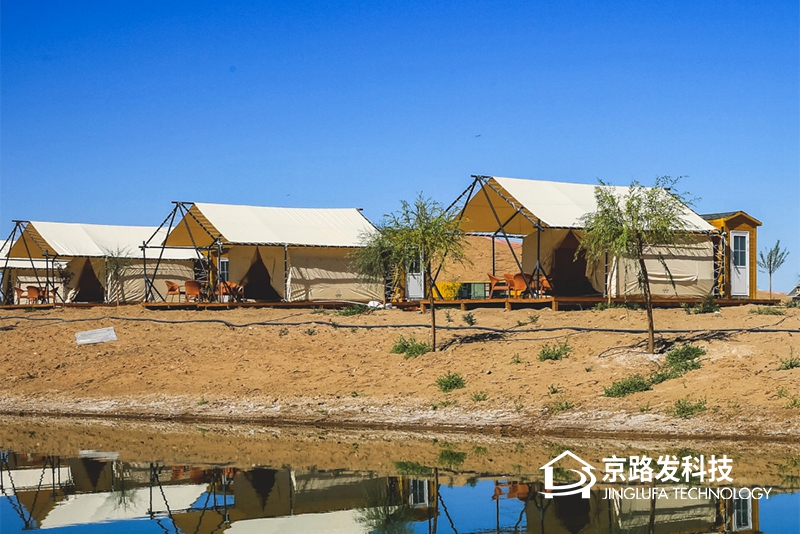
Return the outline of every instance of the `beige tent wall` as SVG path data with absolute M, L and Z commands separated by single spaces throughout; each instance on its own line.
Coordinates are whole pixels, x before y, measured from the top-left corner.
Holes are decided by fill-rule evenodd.
M 347 256 L 353 249 L 337 248 L 304 247 L 289 249 L 290 266 L 290 282 L 291 292 L 289 300 L 296 301 L 325 300 L 349 300 L 362 302 L 383 301 L 383 288 L 381 284 L 362 283 L 357 274 L 351 270 Z
M 227 255 L 229 262 L 229 280 L 237 284 L 242 283 L 255 258 L 256 248 L 259 253 L 270 276 L 270 284 L 281 297 L 285 299 L 284 254 L 284 246 L 251 246 L 237 245 L 231 247 Z
M 539 260 L 546 273 L 550 274 L 553 264 L 555 251 L 567 236 L 570 230 L 566 229 L 560 229 L 546 228 L 541 233 L 541 247 L 539 253 Z M 526 236 L 523 240 L 522 263 L 525 273 L 531 273 L 535 267 L 537 260 L 537 243 L 539 239 L 539 233 L 538 231 Z
M 106 301 L 116 303 L 118 291 L 121 303 L 144 302 L 146 290 L 144 278 L 144 267 L 140 261 L 129 266 L 121 280 L 121 291 L 118 290 L 118 284 L 110 279 L 106 285 Z M 165 281 L 168 280 L 182 285 L 185 281 L 194 279 L 193 261 L 162 260 L 154 279 L 155 261 L 146 262 L 148 276 L 162 297 L 166 296 L 167 289 Z M 159 300 L 158 295 L 154 294 L 155 300 Z
M 702 297 L 712 292 L 714 284 L 714 257 L 713 244 L 710 236 L 702 236 L 694 243 L 681 246 L 672 250 L 664 248 L 650 250 L 645 259 L 652 295 L 656 297 Z M 642 295 L 636 277 L 637 267 L 633 260 L 615 260 L 612 264 L 610 276 L 611 282 L 610 292 L 613 296 Z M 663 256 L 669 269 L 669 274 L 658 259 L 659 252 Z

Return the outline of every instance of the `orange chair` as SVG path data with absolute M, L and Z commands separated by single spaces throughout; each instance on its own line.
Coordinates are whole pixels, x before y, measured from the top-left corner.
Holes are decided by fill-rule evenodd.
M 180 285 L 174 282 L 165 280 L 165 283 L 167 287 L 167 294 L 166 292 L 165 300 L 169 298 L 169 296 L 173 296 L 178 295 L 178 302 L 182 301 L 181 300 L 181 295 L 186 296 Z
M 185 296 L 187 303 L 192 297 L 198 302 L 202 300 L 202 284 L 195 280 L 187 280 L 184 285 L 185 291 Z
M 220 283 L 219 291 L 220 295 L 227 295 L 238 301 L 242 300 L 244 296 L 244 287 L 229 281 Z
M 495 291 L 508 291 L 509 287 L 507 281 L 491 274 L 487 273 L 490 281 L 490 290 L 489 297 L 492 298 Z
M 523 273 L 516 273 L 512 279 L 513 287 L 509 287 L 510 291 L 515 292 L 520 297 L 526 293 L 530 294 L 534 290 L 533 283 L 533 278 L 531 275 Z
M 29 303 L 34 303 L 38 302 L 42 297 L 42 291 L 39 287 L 35 286 L 27 286 L 27 291 Z
M 24 300 L 28 302 L 26 303 L 31 303 L 27 293 L 23 290 L 20 288 L 15 287 L 14 290 L 16 294 L 18 304 L 22 304 L 23 299 Z

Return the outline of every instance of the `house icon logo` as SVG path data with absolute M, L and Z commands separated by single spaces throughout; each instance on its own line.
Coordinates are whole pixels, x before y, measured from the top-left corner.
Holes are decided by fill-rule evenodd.
M 555 496 L 564 496 L 580 493 L 582 498 L 588 499 L 590 495 L 590 490 L 597 480 L 592 471 L 594 467 L 569 451 L 565 451 L 539 469 L 545 471 L 545 492 L 539 492 L 549 499 Z M 554 464 L 568 456 L 578 462 L 581 466 L 580 470 L 572 469 L 567 470 L 580 475 L 580 480 L 574 483 L 562 485 L 554 485 Z

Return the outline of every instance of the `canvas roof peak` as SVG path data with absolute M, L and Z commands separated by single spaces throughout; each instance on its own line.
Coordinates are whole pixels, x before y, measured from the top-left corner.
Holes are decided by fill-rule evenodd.
M 159 231 L 163 240 L 166 236 L 166 230 L 160 230 L 155 226 L 133 226 L 35 221 L 27 221 L 26 227 L 22 235 L 11 248 L 9 256 L 16 258 L 44 258 L 46 253 L 51 256 L 57 256 L 62 258 L 77 257 L 107 257 L 111 253 L 122 252 L 123 257 L 134 258 L 142 258 L 142 252 L 139 247 L 155 233 Z M 185 251 L 171 251 L 165 253 L 164 259 L 191 259 L 196 257 Z
M 475 176 L 486 184 L 479 190 L 475 190 L 470 200 L 465 207 L 463 216 L 465 221 L 461 226 L 468 232 L 496 232 L 500 226 L 498 219 L 503 223 L 507 234 L 527 235 L 533 232 L 538 221 L 545 227 L 582 229 L 582 217 L 596 210 L 595 188 L 598 184 L 588 184 L 490 176 Z M 700 232 L 714 232 L 715 228 L 688 207 L 685 208 L 684 221 L 691 231 Z M 612 188 L 615 194 L 624 197 L 627 193 L 630 186 L 607 186 Z
M 246 245 L 279 245 L 333 247 L 343 247 L 347 248 L 360 246 L 362 235 L 374 232 L 374 227 L 364 216 L 358 208 L 315 208 L 273 207 L 193 202 L 184 218 L 174 226 L 167 239 L 166 246 L 210 246 L 218 237 L 223 243 Z

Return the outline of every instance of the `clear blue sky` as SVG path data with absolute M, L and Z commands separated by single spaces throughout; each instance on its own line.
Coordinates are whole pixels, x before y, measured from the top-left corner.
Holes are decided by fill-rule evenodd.
M 475 173 L 578 182 L 649 183 L 658 175 L 689 175 L 683 186 L 701 199 L 695 208 L 701 213 L 743 209 L 764 222 L 759 234 L 759 249 L 780 239 L 792 252 L 775 279 L 776 289 L 789 290 L 800 273 L 800 141 L 798 9 L 797 1 L 467 2 L 383 2 L 371 0 L 362 2 L 3 2 L 0 13 L 0 131 L 1 137 L 0 230 L 7 235 L 13 218 L 117 224 L 159 224 L 176 200 L 294 206 L 357 206 L 375 220 L 421 190 L 446 204 L 457 196 Z

